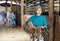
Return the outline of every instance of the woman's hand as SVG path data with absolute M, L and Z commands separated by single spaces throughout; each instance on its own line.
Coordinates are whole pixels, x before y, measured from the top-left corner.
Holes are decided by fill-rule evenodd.
M 46 27 L 42 26 L 40 27 L 43 29 Z

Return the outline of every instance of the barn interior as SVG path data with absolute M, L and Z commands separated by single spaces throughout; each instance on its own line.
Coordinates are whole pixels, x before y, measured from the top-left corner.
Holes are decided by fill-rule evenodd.
M 0 36 L 0 41 L 29 41 L 30 39 L 30 35 L 23 30 L 23 26 L 26 21 L 26 19 L 32 15 L 36 14 L 35 13 L 35 6 L 40 5 L 42 8 L 43 13 L 42 13 L 45 17 L 46 15 L 48 26 L 48 31 L 49 35 L 45 37 L 47 37 L 46 41 L 60 41 L 60 36 L 59 38 L 60 32 L 60 5 L 59 7 L 60 1 L 58 0 L 0 0 L 0 34 L 1 38 Z M 16 17 L 16 27 L 13 29 L 9 20 L 9 15 L 11 11 L 14 12 L 14 13 Z M 1 17 L 5 15 L 2 14 L 6 13 L 7 21 L 5 25 L 4 21 L 1 20 L 5 18 Z

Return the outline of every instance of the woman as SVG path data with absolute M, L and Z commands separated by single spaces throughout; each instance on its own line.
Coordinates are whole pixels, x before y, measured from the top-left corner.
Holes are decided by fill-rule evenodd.
M 40 14 L 42 14 L 42 7 L 38 5 L 36 8 L 36 14 L 35 15 L 30 17 L 27 21 L 26 23 L 27 23 L 30 28 L 31 31 L 31 28 L 35 28 L 40 27 L 43 29 L 48 27 L 47 26 L 46 17 Z M 40 41 L 44 41 L 44 37 L 41 37 L 39 40 Z M 37 40 L 39 39 L 35 39 L 35 41 L 39 41 Z M 32 39 L 30 40 L 32 41 Z M 41 40 L 41 38 L 42 38 L 42 39 Z

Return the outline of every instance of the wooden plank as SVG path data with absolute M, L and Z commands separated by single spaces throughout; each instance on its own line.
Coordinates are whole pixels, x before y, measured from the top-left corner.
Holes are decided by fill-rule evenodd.
M 60 35 L 59 37 L 60 33 L 60 16 L 56 16 L 56 20 L 55 23 L 56 21 L 55 28 L 55 32 L 54 35 L 55 33 L 54 41 L 60 41 Z
M 54 17 L 53 12 L 53 5 L 54 1 L 53 0 L 49 0 L 49 41 L 53 41 L 53 21 Z
M 12 11 L 12 0 L 11 1 L 11 5 L 10 3 L 11 9 Z
M 23 20 L 24 8 L 24 0 L 21 0 L 21 27 L 23 27 Z

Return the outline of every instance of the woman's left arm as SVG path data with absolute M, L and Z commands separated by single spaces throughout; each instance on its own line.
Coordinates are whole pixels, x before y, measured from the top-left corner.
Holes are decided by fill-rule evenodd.
M 45 16 L 43 19 L 43 27 L 41 28 L 47 28 L 47 20 Z

